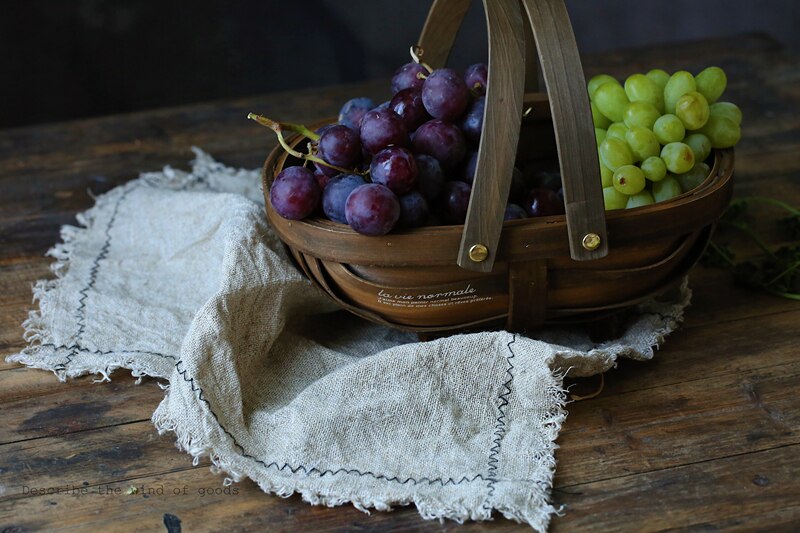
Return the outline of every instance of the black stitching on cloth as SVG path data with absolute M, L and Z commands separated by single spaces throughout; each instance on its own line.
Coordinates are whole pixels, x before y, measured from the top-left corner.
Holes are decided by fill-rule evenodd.
M 55 350 L 67 350 L 96 355 L 105 355 L 123 353 L 150 355 L 156 356 L 167 359 L 177 360 L 178 356 L 173 355 L 141 350 L 132 350 L 122 349 L 103 351 L 97 350 L 93 350 L 74 344 L 69 346 L 65 345 L 56 345 L 52 343 L 43 343 L 38 346 L 52 348 Z
M 343 473 L 393 482 L 404 485 L 410 482 L 414 485 L 426 483 L 430 485 L 439 484 L 443 487 L 449 485 L 459 485 L 466 482 L 472 482 L 477 480 L 488 481 L 481 473 L 471 477 L 465 476 L 458 480 L 454 478 L 438 478 L 432 479 L 425 477 L 420 478 L 408 477 L 404 479 L 396 476 L 389 477 L 382 474 L 376 474 L 370 471 L 361 471 L 357 469 L 340 468 L 334 471 L 329 469 L 321 470 L 316 467 L 309 468 L 303 465 L 293 467 L 287 463 L 280 464 L 276 462 L 267 463 L 247 453 L 234 437 L 221 423 L 208 400 L 204 397 L 202 388 L 195 384 L 194 378 L 186 376 L 188 369 L 180 371 L 181 359 L 174 365 L 177 371 L 190 386 L 193 392 L 199 392 L 198 399 L 206 404 L 211 414 L 221 429 L 228 436 L 244 457 L 251 459 L 267 468 L 274 468 L 280 471 L 288 470 L 294 473 L 302 471 L 307 474 L 317 473 L 321 477 Z
M 117 200 L 111 217 L 105 230 L 106 240 L 100 252 L 93 262 L 90 272 L 89 280 L 86 286 L 78 292 L 81 296 L 78 308 L 76 309 L 78 329 L 76 336 L 76 340 L 78 343 L 86 328 L 85 320 L 86 301 L 88 298 L 88 292 L 94 287 L 99 269 L 99 264 L 107 255 L 110 248 L 111 240 L 111 236 L 110 232 L 116 220 L 120 205 L 127 196 L 135 187 L 135 186 L 123 192 Z M 80 351 L 79 347 L 76 345 L 71 348 L 71 352 L 67 355 L 67 359 L 62 363 L 56 366 L 54 370 L 64 370 L 72 361 L 72 360 Z
M 506 416 L 505 409 L 509 403 L 508 398 L 512 391 L 511 386 L 514 379 L 513 371 L 514 367 L 512 360 L 516 355 L 511 347 L 516 341 L 516 334 L 514 334 L 511 341 L 507 345 L 510 355 L 506 358 L 508 365 L 506 372 L 508 378 L 502 386 L 503 391 L 498 397 L 499 403 L 498 407 L 499 415 L 496 419 L 494 438 L 492 441 L 493 445 L 490 449 L 487 474 L 487 486 L 488 492 L 486 500 L 483 507 L 491 510 L 492 506 L 490 502 L 495 490 L 495 485 L 498 480 L 496 476 L 498 467 L 502 441 L 506 431 Z

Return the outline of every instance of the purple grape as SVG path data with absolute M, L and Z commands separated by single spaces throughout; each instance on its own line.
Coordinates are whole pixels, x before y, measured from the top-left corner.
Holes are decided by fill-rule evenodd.
M 391 145 L 395 145 L 403 147 L 407 146 L 409 143 L 408 131 L 401 117 L 391 110 L 386 109 L 384 110 L 371 110 L 365 114 L 362 120 L 360 130 L 361 142 L 368 152 L 374 154 L 383 149 Z
M 488 77 L 488 68 L 486 64 L 478 63 L 470 66 L 466 69 L 464 79 L 466 85 L 475 95 L 482 96 L 486 94 L 486 90 Z
M 559 198 L 553 190 L 544 188 L 535 188 L 529 192 L 524 206 L 526 210 L 531 217 L 549 216 L 554 215 L 564 214 L 565 210 L 563 202 Z
M 394 73 L 391 84 L 393 95 L 404 89 L 415 87 L 421 89 L 429 72 L 422 65 L 412 62 L 399 67 Z
M 445 184 L 444 191 L 441 198 L 440 216 L 445 223 L 450 225 L 461 224 L 465 222 L 471 191 L 470 185 L 460 181 L 450 181 Z
M 346 224 L 345 207 L 346 201 L 350 193 L 356 188 L 366 183 L 365 180 L 358 175 L 348 174 L 332 179 L 324 190 L 322 196 L 322 204 L 324 213 L 330 220 Z
M 444 120 L 453 121 L 459 118 L 465 112 L 470 100 L 470 93 L 464 81 L 455 70 L 448 68 L 442 68 L 431 73 L 425 81 L 422 90 L 422 96 L 424 105 L 429 114 L 435 118 Z
M 270 202 L 277 213 L 284 218 L 295 220 L 303 219 L 313 213 L 319 205 L 321 192 L 313 173 L 304 167 L 296 166 L 286 168 L 276 177 L 270 189 Z
M 478 153 L 477 151 L 472 151 L 467 159 L 467 163 L 464 168 L 464 173 L 462 177 L 462 180 L 471 185 L 475 182 L 474 181 L 477 165 Z
M 347 222 L 356 232 L 367 235 L 384 235 L 394 228 L 400 218 L 400 205 L 396 196 L 385 186 L 374 183 L 368 183 L 360 186 L 353 190 L 347 198 L 345 210 Z
M 528 181 L 529 185 L 534 188 L 545 188 L 556 192 L 562 185 L 561 176 L 558 171 L 536 170 L 530 174 Z
M 322 192 L 330 182 L 335 176 L 330 176 L 321 171 L 318 169 L 314 172 L 314 176 Z
M 523 208 L 518 205 L 513 203 L 509 203 L 506 207 L 504 215 L 504 220 L 507 221 L 509 220 L 524 219 L 528 217 L 527 212 Z
M 338 118 L 339 123 L 356 130 L 359 129 L 361 120 L 366 113 L 375 107 L 375 103 L 370 98 L 364 97 L 359 97 L 347 101 L 341 109 Z
M 321 136 L 326 131 L 332 127 L 337 124 L 327 124 L 318 128 L 315 133 L 316 133 Z
M 390 103 L 390 108 L 402 118 L 409 132 L 416 130 L 422 124 L 431 119 L 424 106 L 422 101 L 421 90 L 413 87 L 402 90 L 395 94 Z
M 479 97 L 474 100 L 468 109 L 462 120 L 459 124 L 466 138 L 472 142 L 478 145 L 482 133 L 485 105 L 485 97 Z
M 358 132 L 350 127 L 343 125 L 335 125 L 325 131 L 321 136 L 318 142 L 318 156 L 329 164 L 350 169 L 356 167 L 360 161 L 362 154 L 362 149 Z
M 463 160 L 466 152 L 466 147 L 463 135 L 458 126 L 436 119 L 425 123 L 416 130 L 413 140 L 413 147 L 415 152 L 430 155 L 436 158 L 444 169 L 448 170 L 453 169 Z
M 429 207 L 425 198 L 417 191 L 413 191 L 408 194 L 399 197 L 400 207 L 400 216 L 399 223 L 402 227 L 409 228 L 422 227 L 428 219 L 429 213 Z
M 386 109 L 390 109 L 391 103 L 391 101 L 387 100 L 374 108 L 374 109 L 379 110 Z
M 417 187 L 419 191 L 427 200 L 432 201 L 440 195 L 445 181 L 444 173 L 438 160 L 429 155 L 423 154 L 414 155 L 418 171 L 417 182 Z
M 386 186 L 393 192 L 398 195 L 406 194 L 414 188 L 418 173 L 416 162 L 411 152 L 404 148 L 391 146 L 374 155 L 370 168 L 370 172 L 372 181 Z
M 527 189 L 525 180 L 522 171 L 515 166 L 512 172 L 512 179 L 509 194 L 509 202 L 515 202 L 524 203 L 526 197 Z

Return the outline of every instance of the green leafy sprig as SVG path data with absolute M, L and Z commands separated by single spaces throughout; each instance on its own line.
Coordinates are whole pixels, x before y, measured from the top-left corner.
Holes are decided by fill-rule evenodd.
M 730 244 L 713 240 L 701 262 L 707 266 L 727 269 L 732 271 L 737 284 L 762 290 L 781 297 L 800 301 L 800 210 L 784 202 L 770 198 L 752 196 L 738 199 L 733 201 L 719 222 L 720 228 L 729 228 L 745 236 L 757 246 L 762 253 L 749 259 L 738 260 Z M 792 240 L 798 241 L 778 248 L 770 247 L 750 224 L 749 207 L 755 203 L 766 204 L 780 209 L 790 216 L 777 220 L 778 224 Z

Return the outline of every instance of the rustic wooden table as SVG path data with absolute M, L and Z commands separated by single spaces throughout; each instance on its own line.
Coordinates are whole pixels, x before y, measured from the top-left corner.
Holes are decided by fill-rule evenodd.
M 601 396 L 569 405 L 569 417 L 560 437 L 553 501 L 566 506 L 564 516 L 554 519 L 551 531 L 691 529 L 790 530 L 800 525 L 800 304 L 735 287 L 727 273 L 697 267 L 690 279 L 696 296 L 683 328 L 672 336 L 650 364 L 624 362 L 608 376 Z M 238 493 L 202 496 L 199 491 L 221 487 L 221 477 L 174 448 L 172 436 L 158 436 L 148 418 L 164 394 L 153 379 L 136 386 L 129 373 L 116 372 L 111 383 L 95 384 L 91 376 L 60 384 L 52 374 L 0 362 L 0 532 L 75 530 L 130 531 L 183 531 L 349 531 L 462 531 L 527 529 L 509 521 L 463 525 L 423 521 L 412 507 L 368 516 L 349 506 L 333 509 L 308 506 L 297 497 L 286 499 L 265 495 L 249 480 L 237 485 Z M 257 167 L 273 143 L 265 132 L 243 118 L 251 110 L 301 123 L 334 113 L 343 100 L 362 93 L 382 98 L 385 82 L 360 86 L 317 89 L 0 132 L 0 355 L 15 353 L 23 347 L 21 324 L 31 306 L 31 283 L 50 274 L 44 252 L 59 239 L 59 228 L 93 203 L 86 190 L 100 194 L 144 171 L 185 165 L 195 144 L 230 165 Z M 778 43 L 760 34 L 593 56 L 584 60 L 589 73 L 604 71 L 621 76 L 655 67 L 698 71 L 710 63 L 725 67 L 730 77 L 729 99 L 741 104 L 746 117 L 745 138 L 737 149 L 737 195 L 764 194 L 800 204 L 800 59 L 786 54 Z M 32 490 L 69 486 L 69 493 L 39 495 Z M 127 495 L 131 485 L 164 493 Z

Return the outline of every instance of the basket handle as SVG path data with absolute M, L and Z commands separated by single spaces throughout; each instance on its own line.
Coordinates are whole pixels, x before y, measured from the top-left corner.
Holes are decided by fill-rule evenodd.
M 482 272 L 492 271 L 502 227 L 505 202 L 509 191 L 519 135 L 525 79 L 525 32 L 520 5 L 521 1 L 532 29 L 549 98 L 562 176 L 571 257 L 575 260 L 590 260 L 604 257 L 608 252 L 604 207 L 592 118 L 579 54 L 564 0 L 484 0 L 489 38 L 489 76 L 483 134 L 480 142 L 473 190 L 457 261 L 462 268 Z M 434 0 L 420 40 L 427 61 L 434 67 L 441 66 L 446 60 L 469 4 L 469 0 Z

